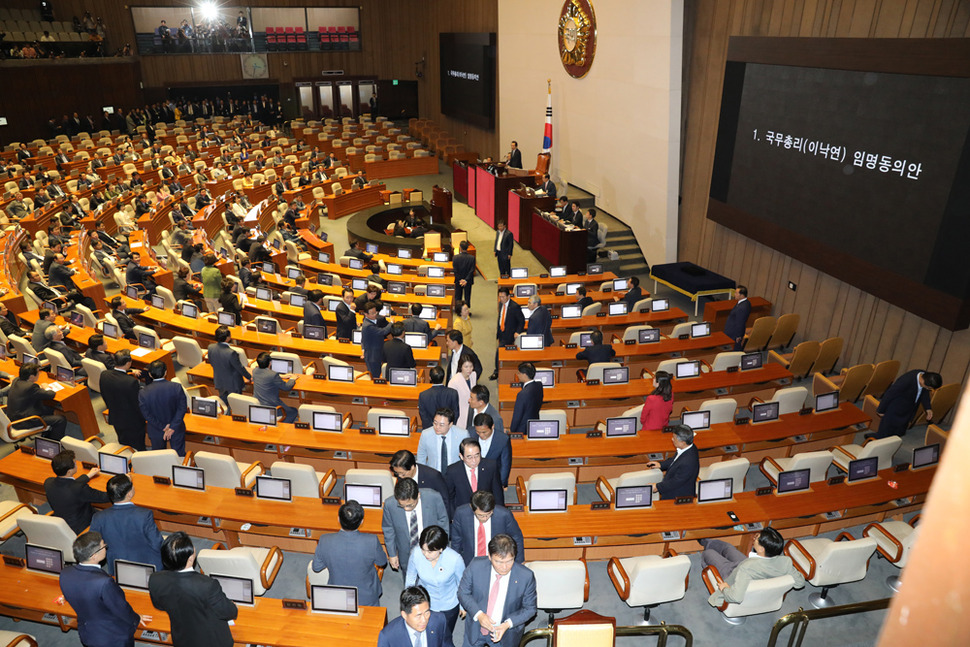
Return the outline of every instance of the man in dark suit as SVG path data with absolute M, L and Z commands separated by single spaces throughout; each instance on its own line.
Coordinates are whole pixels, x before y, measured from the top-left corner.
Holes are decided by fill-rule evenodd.
M 145 451 L 146 420 L 139 406 L 139 393 L 141 389 L 141 382 L 135 377 L 129 374 L 132 362 L 129 350 L 117 350 L 113 357 L 114 366 L 112 370 L 103 371 L 101 375 L 101 393 L 109 412 L 108 421 L 114 428 L 120 443 L 133 447 L 137 451 Z
M 543 176 L 543 182 L 539 189 L 545 192 L 547 196 L 554 198 L 558 197 L 557 196 L 557 189 L 555 183 L 551 181 L 550 175 L 546 172 Z
M 72 277 L 76 272 L 68 267 L 66 259 L 62 252 L 55 255 L 49 270 L 49 284 L 68 292 L 75 288 Z
M 587 365 L 600 362 L 611 362 L 615 357 L 616 353 L 611 344 L 604 344 L 602 332 L 598 329 L 591 332 L 590 339 L 592 345 L 577 353 L 576 359 L 587 361 Z
M 489 378 L 495 381 L 498 377 L 498 349 L 508 345 L 513 345 L 518 335 L 523 332 L 525 325 L 525 319 L 521 308 L 511 297 L 511 291 L 509 287 L 503 286 L 498 289 L 499 307 L 496 332 L 497 346 L 495 357 L 495 369 Z
M 518 148 L 517 143 L 514 139 L 511 143 L 511 150 L 506 156 L 507 167 L 521 169 L 522 167 L 522 159 L 521 152 Z
M 131 315 L 143 313 L 148 308 L 128 308 L 124 307 L 124 302 L 120 296 L 115 296 L 110 300 L 111 313 L 113 317 L 117 322 L 123 336 L 130 340 L 137 340 L 134 331 L 135 322 Z
M 482 490 L 491 491 L 497 500 L 504 502 L 504 491 L 500 483 L 499 470 L 498 464 L 493 460 L 482 457 L 480 444 L 477 437 L 470 437 L 462 440 L 459 446 L 460 461 L 449 465 L 444 476 L 448 487 L 452 510 L 469 503 L 474 492 Z
M 309 325 L 319 326 L 324 328 L 324 335 L 326 335 L 326 322 L 322 314 L 321 303 L 324 295 L 322 291 L 318 289 L 312 289 L 307 293 L 303 308 L 303 318 L 304 326 Z
M 250 380 L 251 376 L 249 372 L 242 364 L 236 351 L 229 345 L 230 331 L 227 326 L 219 326 L 215 333 L 216 343 L 208 345 L 207 362 L 213 366 L 214 385 L 224 403 L 228 405 L 228 394 L 233 393 L 241 393 L 244 385 L 244 380 Z
M 585 308 L 594 303 L 594 301 L 591 297 L 587 296 L 587 291 L 584 286 L 580 286 L 576 292 L 577 302 L 582 312 Z
M 488 387 L 482 384 L 477 384 L 470 390 L 469 401 L 468 420 L 465 428 L 471 430 L 474 426 L 474 421 L 478 414 L 488 414 L 493 420 L 494 429 L 504 433 L 504 423 L 496 407 L 490 403 L 490 393 Z M 483 458 L 495 458 L 487 455 L 487 451 L 488 447 L 482 446 Z
M 337 321 L 336 335 L 338 339 L 351 339 L 353 332 L 357 327 L 357 323 L 356 306 L 354 302 L 354 291 L 350 288 L 344 288 L 342 292 L 342 302 L 336 306 L 335 314 Z
M 292 423 L 298 420 L 298 409 L 283 402 L 279 392 L 284 391 L 288 393 L 293 389 L 296 383 L 296 376 L 291 374 L 282 374 L 271 368 L 272 357 L 269 352 L 263 351 L 256 357 L 256 366 L 252 371 L 253 393 L 260 405 L 277 408 L 281 408 L 284 412 L 283 423 Z
M 371 261 L 372 255 L 363 250 L 360 249 L 360 243 L 356 240 L 352 240 L 350 243 L 350 247 L 344 252 L 343 256 L 346 256 L 360 259 L 366 264 Z
M 699 455 L 696 447 L 693 443 L 693 431 L 689 426 L 679 425 L 674 428 L 671 440 L 677 451 L 674 455 L 661 462 L 651 461 L 646 464 L 648 469 L 661 469 L 664 473 L 664 479 L 655 486 L 661 500 L 665 500 L 691 496 L 695 496 L 696 484 L 699 471 Z
M 586 228 L 587 236 L 586 246 L 587 248 L 587 263 L 593 263 L 596 261 L 596 247 L 599 243 L 598 234 L 599 225 L 595 219 L 596 210 L 592 208 L 588 209 L 582 225 L 585 230 Z
M 640 281 L 638 277 L 630 277 L 629 281 L 630 285 L 630 289 L 621 297 L 617 295 L 614 296 L 614 301 L 622 301 L 627 303 L 629 313 L 634 312 L 634 307 L 637 302 L 643 298 L 640 286 Z
M 549 347 L 555 342 L 551 332 L 552 318 L 551 314 L 548 308 L 542 305 L 541 298 L 538 294 L 534 294 L 529 299 L 529 306 L 531 314 L 528 320 L 527 334 L 543 334 L 544 346 Z
M 49 340 L 44 352 L 52 350 L 61 354 L 76 372 L 77 375 L 84 377 L 86 373 L 82 367 L 81 361 L 82 356 L 73 349 L 64 343 L 64 330 L 55 325 L 46 328 L 44 335 Z
M 735 342 L 734 350 L 739 351 L 743 349 L 745 333 L 748 319 L 751 313 L 751 304 L 747 297 L 747 288 L 740 284 L 735 291 L 739 299 L 730 312 L 724 326 L 724 333 Z
M 503 488 L 508 485 L 512 459 L 512 448 L 508 436 L 499 427 L 502 421 L 500 417 L 486 413 L 476 414 L 474 421 L 474 430 L 478 437 L 483 457 L 495 461 L 499 466 L 499 472 L 501 483 Z
M 387 498 L 383 504 L 382 523 L 385 550 L 387 551 L 389 563 L 393 569 L 400 569 L 405 580 L 408 560 L 412 549 L 418 545 L 418 540 L 422 531 L 429 526 L 436 525 L 442 528 L 447 527 L 448 521 L 446 505 L 437 492 L 431 489 L 419 490 L 417 483 L 413 479 L 405 478 L 398 480 L 392 496 Z M 419 520 L 417 512 L 418 506 L 422 507 Z
M 129 258 L 129 263 L 126 270 L 126 282 L 128 285 L 135 284 L 142 284 L 148 293 L 154 294 L 157 286 L 153 277 L 153 271 L 150 267 L 140 265 L 140 254 L 137 252 L 132 252 Z
M 437 611 L 431 611 L 429 597 L 424 587 L 419 585 L 405 588 L 400 595 L 400 616 L 393 619 L 379 632 L 377 647 L 445 647 L 452 644 L 452 637 L 447 634 L 447 624 L 445 614 Z
M 403 320 L 405 334 L 406 332 L 415 332 L 424 334 L 429 342 L 440 333 L 441 327 L 441 323 L 436 323 L 432 330 L 430 324 L 419 316 L 422 311 L 423 307 L 420 303 L 413 303 L 410 308 L 411 316 Z
M 108 547 L 100 534 L 93 531 L 82 534 L 73 543 L 73 555 L 76 565 L 68 566 L 59 574 L 59 582 L 62 593 L 77 615 L 79 637 L 84 647 L 134 647 L 134 633 L 142 621 L 147 622 L 151 620 L 150 616 L 139 616 L 128 603 L 121 587 L 106 573 L 100 568 L 99 563 Z
M 115 575 L 115 560 L 120 559 L 154 565 L 157 571 L 162 569 L 161 552 L 162 537 L 156 524 L 151 510 L 133 505 L 134 489 L 130 476 L 123 474 L 118 474 L 109 479 L 106 489 L 112 507 L 96 512 L 91 522 L 91 530 L 100 533 L 108 547 L 106 569 L 110 575 Z
M 456 509 L 451 526 L 450 547 L 461 555 L 467 567 L 475 557 L 487 557 L 487 546 L 492 537 L 502 534 L 510 535 L 522 549 L 517 552 L 515 562 L 524 563 L 524 546 L 522 533 L 512 513 L 500 503 L 497 506 L 493 492 L 481 490 L 472 495 L 471 502 Z
M 186 393 L 178 382 L 166 380 L 167 366 L 162 360 L 155 360 L 149 365 L 148 372 L 152 381 L 139 393 L 139 404 L 147 422 L 147 432 L 154 450 L 166 449 L 166 443 L 181 456 L 185 456 L 185 431 L 184 418 L 187 407 Z
M 88 349 L 85 353 L 85 358 L 91 359 L 104 365 L 105 369 L 108 370 L 115 368 L 116 362 L 113 354 L 106 351 L 106 346 L 103 335 L 99 334 L 95 334 L 90 337 L 88 341 Z
M 453 389 L 444 385 L 445 373 L 444 369 L 436 365 L 429 370 L 429 376 L 432 386 L 419 394 L 418 401 L 418 406 L 422 430 L 431 427 L 435 413 L 438 409 L 448 408 L 455 412 L 459 410 L 458 392 Z
M 172 642 L 180 647 L 231 647 L 234 643 L 228 623 L 236 618 L 238 611 L 234 603 L 227 598 L 218 582 L 207 576 L 193 570 L 196 555 L 190 537 L 180 530 L 166 538 L 162 545 L 162 561 L 166 570 L 152 574 L 149 579 L 149 591 L 152 604 L 157 608 L 168 613 L 171 622 Z
M 92 503 L 108 503 L 107 493 L 92 489 L 87 483 L 101 474 L 98 467 L 91 468 L 86 475 L 76 477 L 77 467 L 74 451 L 62 450 L 51 461 L 51 468 L 55 475 L 45 480 L 44 486 L 45 494 L 55 516 L 63 518 L 75 533 L 79 533 L 90 525 L 94 511 Z
M 358 604 L 364 606 L 379 606 L 379 599 L 382 593 L 381 583 L 375 567 L 384 568 L 387 564 L 387 558 L 375 534 L 360 533 L 358 529 L 364 518 L 364 509 L 356 500 L 350 500 L 339 507 L 338 516 L 341 530 L 337 533 L 321 534 L 313 557 L 312 568 L 315 573 L 328 568 L 330 585 L 355 586 L 358 590 Z
M 42 389 L 37 383 L 39 371 L 39 365 L 35 363 L 28 363 L 20 366 L 17 379 L 12 382 L 7 393 L 7 408 L 6 413 L 9 420 L 15 421 L 34 416 L 39 416 L 48 428 L 42 435 L 47 438 L 59 441 L 65 435 L 67 420 L 63 416 L 51 414 L 44 403 L 54 399 L 58 393 L 50 390 Z M 20 426 L 29 428 L 35 424 L 31 420 Z
M 496 225 L 497 230 L 494 248 L 494 254 L 497 259 L 499 272 L 501 276 L 509 276 L 511 269 L 511 259 L 514 247 L 514 240 L 511 232 L 507 232 L 505 221 L 499 221 Z
M 464 646 L 468 647 L 491 645 L 500 645 L 504 647 L 517 647 L 521 639 L 526 623 L 535 616 L 537 609 L 536 581 L 533 572 L 515 560 L 518 549 L 517 542 L 507 534 L 497 534 L 488 542 L 488 558 L 478 557 L 470 563 L 463 574 L 458 593 L 460 604 L 467 611 Z M 500 592 L 505 589 L 504 604 L 500 609 L 497 603 L 503 597 Z
M 942 385 L 942 378 L 938 373 L 916 370 L 912 370 L 905 373 L 894 381 L 887 390 L 880 401 L 877 412 L 881 417 L 877 433 L 873 434 L 866 434 L 866 438 L 872 437 L 879 439 L 894 435 L 903 436 L 920 405 L 925 410 L 927 422 L 932 421 L 931 394 Z
M 382 365 L 384 361 L 383 348 L 384 340 L 391 332 L 391 324 L 378 315 L 378 305 L 372 301 L 367 301 L 361 309 L 364 315 L 364 320 L 361 327 L 362 333 L 361 345 L 365 364 L 372 377 L 380 377 Z
M 384 364 L 385 363 L 389 372 L 393 368 L 415 368 L 416 364 L 413 355 L 412 349 L 403 341 L 404 327 L 402 322 L 396 322 L 391 325 L 391 338 L 383 343 Z
M 453 510 L 450 506 L 450 499 L 446 482 L 442 474 L 435 469 L 426 465 L 418 463 L 413 453 L 408 450 L 397 450 L 390 460 L 390 468 L 396 479 L 412 478 L 418 485 L 419 489 L 433 489 L 440 495 L 445 503 L 449 519 L 453 516 Z
M 578 202 L 572 202 L 569 209 L 566 212 L 564 219 L 577 227 L 582 228 L 584 217 L 579 205 Z
M 523 362 L 518 365 L 517 380 L 523 384 L 515 400 L 512 419 L 509 429 L 510 433 L 526 434 L 528 419 L 538 419 L 543 400 L 543 385 L 535 380 L 535 366 L 530 362 Z
M 481 378 L 483 372 L 483 368 L 477 354 L 469 347 L 464 344 L 463 334 L 457 330 L 452 330 L 448 332 L 446 340 L 446 347 L 448 351 L 448 357 L 447 378 L 449 379 L 460 372 L 459 360 L 463 355 L 467 355 L 471 357 L 476 376 L 476 380 Z
M 475 257 L 468 253 L 469 244 L 467 240 L 462 240 L 459 246 L 460 251 L 453 259 L 453 266 L 455 286 L 455 303 L 464 300 L 470 307 L 471 301 L 471 294 L 476 266 Z

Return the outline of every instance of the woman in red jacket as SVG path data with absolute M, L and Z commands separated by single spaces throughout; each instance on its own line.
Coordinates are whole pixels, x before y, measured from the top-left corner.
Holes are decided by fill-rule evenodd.
M 654 391 L 646 397 L 641 416 L 641 425 L 643 430 L 660 430 L 669 424 L 669 420 L 673 407 L 671 376 L 667 371 L 657 371 L 654 377 Z

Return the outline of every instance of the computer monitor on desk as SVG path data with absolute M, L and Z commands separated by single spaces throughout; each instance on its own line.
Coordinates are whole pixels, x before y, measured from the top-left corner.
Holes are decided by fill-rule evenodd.
M 439 298 L 446 296 L 446 286 L 437 284 L 431 284 L 426 287 L 426 293 L 428 297 L 432 297 Z
M 404 340 L 406 344 L 412 348 L 423 349 L 428 347 L 428 338 L 425 333 L 409 332 L 404 332 Z
M 574 283 L 567 283 L 565 286 L 565 294 L 568 296 L 575 296 L 582 285 L 581 283 L 577 283 L 573 282 Z
M 711 336 L 711 326 L 709 322 L 694 323 L 691 326 L 690 334 L 691 338 L 699 338 Z
M 277 269 L 274 263 L 270 262 L 263 262 L 261 269 L 263 273 L 272 274 L 276 274 Z
M 409 433 L 410 420 L 406 417 L 398 416 L 378 416 L 378 434 L 384 436 L 408 437 Z
M 621 367 L 605 368 L 603 371 L 603 375 L 601 383 L 605 385 L 628 384 L 629 382 L 629 367 Z
M 709 429 L 710 425 L 710 410 L 700 410 L 698 411 L 684 411 L 681 417 L 681 421 L 683 425 L 690 427 L 693 431 L 697 431 Z
M 519 346 L 521 350 L 542 350 L 544 347 L 544 336 L 540 334 L 524 334 L 519 337 Z
M 299 294 L 290 294 L 289 304 L 294 307 L 301 308 L 303 307 L 306 301 L 306 296 Z
M 820 413 L 840 408 L 839 391 L 834 391 L 821 394 L 815 396 L 815 413 Z
M 740 370 L 749 370 L 761 368 L 763 364 L 763 359 L 760 352 L 754 352 L 752 353 L 747 353 L 742 356 L 740 363 Z
M 733 498 L 733 479 L 730 478 L 699 481 L 697 490 L 698 494 L 697 499 L 697 503 L 719 502 L 728 501 Z
M 386 273 L 392 275 L 403 275 L 403 266 L 399 264 L 393 263 L 387 263 L 386 266 Z
M 217 317 L 217 321 L 219 325 L 234 326 L 236 323 L 235 315 L 230 312 L 218 312 Z
M 567 276 L 567 266 L 551 266 L 549 274 L 553 278 L 559 278 Z
M 154 565 L 141 563 L 120 559 L 114 560 L 114 567 L 116 579 L 119 585 L 124 588 L 148 591 L 148 586 L 149 578 L 156 570 Z
M 176 465 L 172 465 L 172 482 L 173 486 L 203 491 L 205 490 L 205 472 L 200 468 Z
M 383 504 L 382 489 L 380 485 L 355 484 L 345 484 L 344 489 L 344 501 L 356 500 L 362 507 L 381 508 Z
M 669 303 L 668 299 L 664 298 L 655 298 L 651 300 L 651 312 L 663 312 L 669 310 Z
M 510 278 L 516 280 L 528 278 L 529 274 L 528 268 L 522 267 L 513 267 L 510 271 Z
M 700 374 L 700 364 L 699 360 L 692 360 L 680 362 L 675 365 L 675 377 L 678 379 L 686 379 L 698 377 Z
M 778 474 L 777 481 L 777 494 L 785 494 L 810 490 L 810 474 L 811 470 L 806 468 L 797 470 L 783 471 Z
M 582 308 L 577 304 L 568 304 L 562 306 L 561 313 L 561 318 L 565 319 L 578 318 L 582 317 Z
M 224 575 L 211 574 L 210 576 L 219 583 L 226 597 L 238 605 L 250 606 L 254 606 L 254 598 L 253 583 L 251 579 Z
M 196 305 L 188 303 L 183 303 L 181 306 L 181 314 L 186 317 L 194 319 L 198 319 L 198 309 Z
M 412 259 L 412 253 L 410 249 L 406 248 L 399 248 L 397 251 L 397 257 L 401 259 Z
M 327 412 L 313 411 L 311 426 L 314 431 L 337 433 L 342 432 L 342 417 L 339 413 L 333 412 Z
M 847 483 L 855 483 L 874 479 L 878 477 L 878 457 L 871 457 L 867 458 L 851 460 L 848 465 Z
M 40 573 L 55 575 L 59 574 L 63 567 L 63 556 L 60 550 L 28 543 L 25 546 L 25 562 L 28 570 Z
M 50 460 L 55 456 L 62 451 L 61 443 L 57 441 L 38 436 L 35 437 L 34 446 L 35 452 L 38 457 Z
M 529 490 L 528 503 L 529 512 L 566 512 L 568 503 L 567 490 L 563 489 L 537 490 Z
M 116 339 L 120 338 L 119 329 L 115 324 L 113 324 L 106 321 L 102 323 L 102 329 L 103 335 L 110 338 Z
M 780 404 L 777 402 L 767 402 L 753 405 L 752 410 L 752 423 L 758 423 L 776 421 L 779 417 Z
M 215 418 L 218 416 L 218 409 L 217 400 L 214 398 L 204 398 L 193 396 L 191 402 L 191 410 L 192 414 L 206 417 Z
M 294 365 L 292 360 L 288 359 L 284 359 L 272 358 L 270 362 L 270 367 L 274 372 L 282 374 L 292 374 L 294 371 Z
M 291 484 L 289 479 L 261 475 L 256 477 L 255 482 L 255 492 L 257 498 L 281 501 L 292 501 Z
M 541 384 L 545 388 L 553 388 L 555 385 L 555 373 L 553 369 L 536 369 L 536 371 L 534 379 Z
M 558 439 L 560 435 L 559 420 L 532 419 L 527 422 L 527 438 L 531 440 L 551 440 Z
M 127 474 L 129 470 L 128 458 L 123 455 L 118 455 L 98 452 L 99 463 L 99 467 L 102 472 L 110 475 Z
M 322 340 L 326 339 L 325 327 L 305 324 L 303 331 L 304 339 Z
M 356 258 L 350 258 L 348 262 L 348 267 L 351 269 L 358 270 L 363 269 L 363 260 Z
M 628 314 L 629 306 L 627 302 L 623 301 L 613 302 L 608 305 L 608 316 L 620 316 Z
M 652 504 L 652 497 L 653 489 L 652 485 L 643 485 L 639 486 L 621 486 L 616 488 L 614 494 L 614 509 L 619 510 L 639 509 L 650 508 Z
M 655 328 L 643 328 L 638 331 L 638 344 L 652 343 L 656 343 L 660 341 L 661 334 L 659 329 Z
M 625 437 L 636 436 L 637 432 L 637 418 L 631 416 L 629 417 L 615 417 L 606 419 L 606 437 L 610 438 L 619 437 Z
M 937 443 L 913 449 L 913 459 L 911 463 L 911 469 L 915 470 L 935 465 L 938 463 L 940 454 L 940 444 Z
M 267 288 L 257 287 L 256 290 L 255 298 L 260 300 L 271 301 L 273 300 L 273 295 L 272 291 Z
M 394 368 L 388 370 L 388 383 L 397 386 L 407 386 L 412 387 L 417 385 L 417 371 L 414 369 Z
M 330 263 L 330 254 L 326 252 L 318 252 L 318 262 L 323 263 Z
M 358 587 L 348 586 L 326 585 L 311 585 L 311 612 L 354 616 L 359 615 L 358 600 Z
M 447 252 L 434 252 L 431 259 L 435 262 L 449 262 L 449 256 Z
M 151 295 L 151 305 L 156 308 L 163 309 L 165 308 L 165 302 L 163 298 L 159 295 Z

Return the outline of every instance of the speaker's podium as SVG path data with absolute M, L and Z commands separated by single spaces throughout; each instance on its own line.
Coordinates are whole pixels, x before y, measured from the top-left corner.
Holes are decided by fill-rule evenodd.
M 535 176 L 532 171 L 517 169 L 511 169 L 500 164 L 476 164 L 474 168 L 474 182 L 472 178 L 471 167 L 469 167 L 469 192 L 474 191 L 475 199 L 474 204 L 469 204 L 475 208 L 476 215 L 493 229 L 499 221 L 508 222 L 508 194 L 510 190 L 526 187 L 536 187 Z

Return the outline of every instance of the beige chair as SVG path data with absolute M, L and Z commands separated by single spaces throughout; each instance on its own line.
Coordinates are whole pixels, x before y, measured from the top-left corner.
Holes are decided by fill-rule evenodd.
M 790 346 L 796 333 L 800 320 L 800 315 L 796 313 L 789 313 L 778 317 L 775 327 L 769 340 L 765 347 L 768 350 L 786 348 Z
M 586 372 L 586 380 L 598 380 L 602 381 L 604 370 L 610 368 L 619 368 L 623 365 L 617 362 L 595 362 L 590 364 Z
M 393 495 L 394 489 L 394 481 L 390 472 L 385 469 L 379 470 L 375 469 L 357 468 L 351 468 L 346 471 L 344 479 L 345 484 L 354 485 L 376 485 L 381 487 L 381 500 L 385 500 Z
M 526 481 L 520 474 L 516 481 L 516 491 L 519 503 L 528 506 L 528 493 L 534 489 L 538 490 L 565 489 L 567 493 L 567 505 L 574 505 L 576 498 L 576 475 L 571 472 L 552 472 L 548 473 L 533 473 Z
M 675 325 L 672 330 L 669 336 L 670 338 L 675 339 L 679 338 L 682 335 L 689 335 L 691 331 L 691 326 L 693 326 L 694 322 L 687 321 L 689 322 L 683 322 Z
M 135 452 L 131 457 L 131 469 L 133 473 L 149 476 L 161 476 L 171 478 L 173 466 L 180 466 L 186 464 L 186 459 L 181 458 L 174 449 L 163 449 Z
M 298 421 L 302 423 L 312 424 L 314 412 L 333 413 L 338 413 L 334 407 L 326 405 L 310 404 L 301 404 L 298 408 Z M 342 415 L 342 429 L 349 429 L 353 423 L 353 415 L 349 412 Z
M 313 498 L 320 498 L 329 495 L 337 481 L 337 477 L 332 469 L 324 474 L 317 472 L 309 465 L 279 461 L 275 461 L 270 468 L 270 472 L 273 477 L 284 478 L 290 480 L 291 494 L 295 496 Z
M 199 550 L 197 560 L 200 567 L 207 575 L 223 575 L 250 579 L 253 583 L 253 594 L 261 597 L 270 589 L 282 565 L 284 558 L 283 554 L 278 547 L 265 548 L 242 546 L 226 550 L 220 542 L 211 549 Z
M 809 602 L 816 608 L 830 607 L 834 604 L 828 597 L 829 590 L 837 585 L 862 580 L 867 573 L 868 561 L 876 549 L 877 544 L 875 539 L 868 537 L 854 538 L 847 532 L 843 532 L 834 540 L 818 537 L 806 539 L 792 539 L 786 546 L 784 552 L 791 558 L 794 565 L 803 575 L 808 582 L 823 590 L 809 595 Z
M 530 562 L 525 564 L 533 573 L 535 577 L 538 609 L 548 612 L 548 626 L 552 625 L 556 613 L 566 609 L 581 608 L 589 598 L 589 575 L 585 560 L 572 560 Z
M 118 443 L 106 443 L 98 436 L 93 436 L 86 440 L 80 440 L 66 435 L 60 440 L 62 448 L 74 451 L 77 460 L 99 465 L 99 453 L 124 456 L 129 458 L 136 452 L 131 447 Z
M 789 370 L 795 379 L 803 378 L 808 375 L 819 356 L 820 346 L 819 342 L 813 341 L 804 341 L 796 346 L 792 353 L 781 354 L 774 350 L 768 351 L 768 356 L 769 360 L 780 364 Z
M 711 372 L 725 371 L 733 367 L 740 367 L 741 358 L 745 353 L 738 351 L 729 351 L 716 354 L 711 365 Z
M 658 469 L 647 469 L 637 471 L 624 473 L 617 477 L 613 478 L 606 478 L 602 476 L 597 477 L 595 488 L 597 493 L 603 501 L 613 502 L 616 488 L 621 487 L 652 485 L 659 483 L 663 478 L 663 472 Z
M 175 353 L 175 346 L 171 340 L 162 340 L 158 335 L 154 329 L 144 326 L 137 325 L 133 327 L 136 337 L 142 334 L 148 335 L 154 339 L 156 349 L 161 349 L 171 353 Z
M 870 439 L 864 445 L 850 444 L 830 448 L 833 459 L 833 463 L 836 467 L 844 472 L 848 471 L 849 461 L 872 457 L 878 457 L 878 470 L 883 470 L 892 467 L 892 458 L 901 445 L 902 438 L 898 436 L 890 436 L 880 439 Z
M 291 361 L 294 368 L 293 372 L 296 374 L 300 374 L 313 375 L 316 371 L 315 367 L 311 364 L 304 366 L 300 357 L 295 353 L 279 351 L 271 352 L 271 359 L 277 359 Z
M 918 522 L 920 515 L 916 515 L 907 523 L 903 521 L 893 520 L 869 524 L 863 531 L 863 536 L 870 537 L 876 541 L 876 549 L 886 559 L 901 569 L 906 566 L 912 549 L 918 538 Z M 887 579 L 887 585 L 895 591 L 899 591 L 901 583 L 899 576 L 892 576 Z
M 60 550 L 65 562 L 74 562 L 73 549 L 73 544 L 77 536 L 64 519 L 49 513 L 45 515 L 36 514 L 21 516 L 18 520 L 19 527 L 26 537 L 27 543 L 53 548 Z
M 827 379 L 828 383 L 818 377 L 813 377 L 813 391 L 817 394 L 837 389 L 840 393 L 840 402 L 856 402 L 862 395 L 874 371 L 874 366 L 870 364 L 859 364 L 842 370 L 839 375 Z
M 662 603 L 678 600 L 685 596 L 688 583 L 691 563 L 689 556 L 676 554 L 672 549 L 662 557 L 658 555 L 647 555 L 620 559 L 613 557 L 608 561 L 607 572 L 620 598 L 631 607 L 644 606 L 644 623 L 651 624 L 651 609 Z
M 625 329 L 622 336 L 622 341 L 626 342 L 631 340 L 635 341 L 639 340 L 640 330 L 651 330 L 655 328 L 655 326 L 645 325 L 633 325 L 635 326 L 630 326 Z
M 769 456 L 762 459 L 760 466 L 760 470 L 773 485 L 777 485 L 778 473 L 785 471 L 791 471 L 803 469 L 810 469 L 810 482 L 817 482 L 826 480 L 828 468 L 832 463 L 832 455 L 830 451 L 820 450 L 821 451 L 801 452 L 787 458 L 774 458 Z
M 881 398 L 890 385 L 895 380 L 900 368 L 901 363 L 897 360 L 885 360 L 875 365 L 871 376 L 861 396 L 873 396 L 877 398 Z
M 743 493 L 745 480 L 750 461 L 746 458 L 736 458 L 734 459 L 723 460 L 700 468 L 698 475 L 698 481 L 721 479 L 731 478 L 733 483 L 733 493 Z
M 786 595 L 794 586 L 794 579 L 788 574 L 782 576 L 754 581 L 749 584 L 743 600 L 739 603 L 724 602 L 718 609 L 722 614 L 723 619 L 731 625 L 740 625 L 744 623 L 746 616 L 773 612 L 780 609 Z M 709 593 L 715 592 L 723 581 L 715 566 L 708 566 L 701 572 L 704 583 Z
M 5 542 L 19 532 L 19 519 L 24 516 L 37 514 L 31 506 L 12 500 L 2 500 L 0 503 L 0 543 Z
M 34 636 L 16 631 L 10 631 L 4 630 L 0 632 L 0 647 L 38 647 L 39 643 Z
M 436 251 L 441 249 L 441 234 L 437 232 L 429 232 L 431 231 L 425 233 L 423 237 L 424 241 L 424 247 L 421 255 L 426 258 L 430 257 L 431 251 Z
M 226 455 L 203 451 L 195 452 L 194 459 L 196 466 L 204 470 L 207 486 L 230 488 L 240 487 L 251 488 L 257 477 L 265 472 L 262 463 L 258 461 L 250 464 L 235 461 L 232 457 Z
M 156 292 L 163 300 L 164 308 L 169 311 L 174 311 L 176 307 L 177 302 L 172 291 L 162 286 L 157 286 Z
M 772 398 L 766 402 L 779 402 L 779 415 L 783 415 L 800 411 L 804 406 L 808 393 L 808 389 L 804 387 L 788 387 L 776 390 Z
M 175 336 L 171 340 L 176 352 L 175 361 L 184 368 L 191 369 L 201 364 L 205 361 L 205 356 L 197 340 L 194 338 L 182 336 Z
M 601 312 L 603 306 L 602 302 L 595 302 L 583 308 L 581 315 L 583 317 L 595 316 L 597 313 Z
M 312 586 L 324 586 L 329 584 L 329 569 L 324 568 L 319 573 L 312 570 L 313 561 L 312 560 L 307 564 L 306 571 L 306 576 L 305 581 L 307 598 L 310 599 L 311 597 Z
M 832 337 L 821 342 L 818 355 L 814 365 L 811 369 L 812 372 L 819 372 L 825 374 L 831 373 L 840 358 L 844 344 L 844 340 L 840 337 Z
M 956 404 L 963 386 L 959 383 L 943 384 L 940 388 L 933 392 L 931 399 L 931 408 L 933 412 L 933 421 L 939 423 L 943 421 Z M 917 425 L 921 425 L 926 423 L 925 411 L 920 407 L 914 418 L 910 423 L 910 427 Z
M 368 410 L 366 422 L 366 426 L 377 429 L 379 424 L 379 419 L 381 416 L 402 417 L 408 417 L 406 411 L 387 408 L 374 407 Z
M 737 402 L 731 398 L 721 398 L 704 401 L 697 410 L 706 410 L 710 412 L 710 425 L 722 423 L 733 423 L 738 407 Z
M 48 427 L 40 416 L 30 416 L 17 420 L 11 421 L 7 415 L 7 407 L 4 406 L 0 408 L 0 440 L 6 443 L 17 444 L 30 437 L 47 431 Z M 21 426 L 24 428 L 15 428 L 15 425 Z
M 567 413 L 565 409 L 543 409 L 539 411 L 539 420 L 556 421 L 558 424 L 561 436 L 568 434 Z
M 257 398 L 248 395 L 231 393 L 227 397 L 229 409 L 232 415 L 240 415 L 248 417 L 250 405 L 260 405 Z

